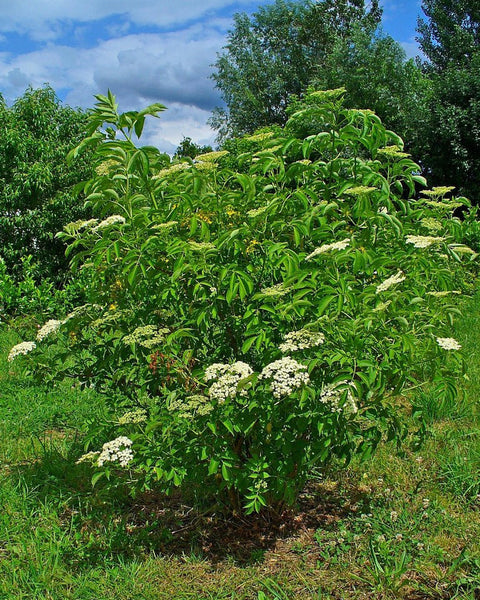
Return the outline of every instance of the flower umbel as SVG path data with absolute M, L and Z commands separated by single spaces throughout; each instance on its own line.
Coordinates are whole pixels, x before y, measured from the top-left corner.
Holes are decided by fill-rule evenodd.
M 302 330 L 294 331 L 287 333 L 284 338 L 284 342 L 279 345 L 279 349 L 283 352 L 293 351 L 311 348 L 323 344 L 325 340 L 325 337 L 323 333 L 310 331 L 303 328 Z
M 11 349 L 7 359 L 10 363 L 19 355 L 26 355 L 36 347 L 36 342 L 23 342 L 16 345 Z
M 462 346 L 453 338 L 443 338 L 437 337 L 436 340 L 439 346 L 444 349 L 447 350 L 460 350 Z
M 131 448 L 133 442 L 128 438 L 124 436 L 121 436 L 113 440 L 104 444 L 97 461 L 97 466 L 102 467 L 107 462 L 118 462 L 123 467 L 127 466 L 129 462 L 133 459 L 133 452 Z
M 329 244 L 325 244 L 315 249 L 312 253 L 307 256 L 305 260 L 309 260 L 320 254 L 323 254 L 332 250 L 342 250 L 346 248 L 350 245 L 350 239 L 344 239 L 344 240 L 336 242 Z
M 97 231 L 108 227 L 115 224 L 121 224 L 119 225 L 125 224 L 125 219 L 123 216 L 117 215 L 112 215 L 99 223 L 97 226 L 92 229 L 92 231 Z
M 51 319 L 46 322 L 40 329 L 37 334 L 37 340 L 41 341 L 46 337 L 55 332 L 60 328 L 64 321 L 60 320 Z
M 285 357 L 267 365 L 259 375 L 259 379 L 267 379 L 271 380 L 271 387 L 274 397 L 279 398 L 290 395 L 296 389 L 300 387 L 304 384 L 308 384 L 310 380 L 306 366 L 289 357 Z
M 232 364 L 215 363 L 209 366 L 205 372 L 205 381 L 216 380 L 210 388 L 209 393 L 210 398 L 216 398 L 221 404 L 228 398 L 235 398 L 238 391 L 238 384 L 254 372 L 249 365 L 241 361 L 238 361 Z M 238 395 L 243 397 L 247 394 L 246 390 L 241 390 Z
M 402 271 L 398 271 L 397 273 L 384 281 L 376 287 L 376 292 L 377 294 L 381 292 L 385 291 L 391 287 L 405 280 L 406 278 Z
M 415 248 L 426 248 L 436 243 L 444 241 L 444 237 L 424 236 L 408 235 L 406 238 L 406 243 L 413 244 Z

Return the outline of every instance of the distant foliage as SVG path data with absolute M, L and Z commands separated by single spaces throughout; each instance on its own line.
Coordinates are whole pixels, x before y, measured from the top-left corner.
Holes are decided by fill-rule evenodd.
M 78 460 L 92 464 L 94 479 L 124 477 L 134 491 L 156 487 L 168 493 L 184 484 L 246 513 L 293 503 L 314 468 L 346 464 L 355 454 L 367 460 L 382 440 L 401 444 L 408 433 L 404 417 L 412 412 L 408 389 L 430 380 L 438 398 L 455 399 L 456 378 L 463 368 L 458 342 L 450 336 L 450 325 L 458 313 L 459 296 L 470 290 L 476 269 L 476 254 L 462 243 L 467 222 L 452 216 L 458 206 L 474 218 L 467 199 L 452 196 L 450 187 L 417 192 L 426 183 L 395 133 L 387 131 L 373 111 L 345 108 L 341 90 L 311 93 L 295 108 L 284 128 L 267 129 L 241 140 L 242 153 L 210 152 L 187 161 L 173 161 L 151 148 L 135 148 L 131 135 L 140 134 L 146 114 L 157 115 L 164 107 L 156 104 L 143 111 L 119 114 L 113 95 L 101 96 L 89 122 L 91 135 L 71 155 L 76 157 L 86 148 L 95 147 L 96 173 L 84 189 L 96 218 L 67 224 L 61 238 L 68 243 L 74 271 L 92 268 L 93 282 L 89 303 L 45 325 L 34 344 L 12 349 L 12 362 L 24 365 L 44 382 L 73 377 L 108 396 L 112 419 L 92 425 L 86 454 Z
M 190 137 L 184 137 L 177 148 L 174 157 L 179 159 L 184 158 L 190 158 L 194 159 L 198 154 L 214 151 L 212 147 L 207 145 L 202 146 L 193 142 Z
M 63 278 L 68 264 L 65 258 L 65 246 L 54 234 L 72 219 L 83 217 L 87 214 L 81 201 L 71 191 L 75 185 L 91 176 L 90 161 L 86 155 L 72 167 L 67 167 L 65 160 L 66 154 L 85 136 L 87 120 L 84 112 L 61 105 L 52 89 L 47 86 L 36 90 L 30 88 L 10 108 L 0 97 L 0 235 L 0 252 L 9 274 L 17 280 L 23 278 L 22 261 L 31 256 L 30 262 L 34 266 L 38 279 L 47 277 L 60 282 Z
M 422 126 L 424 137 L 420 150 L 426 173 L 435 184 L 453 184 L 476 204 L 480 204 L 480 6 L 477 0 L 423 0 L 422 6 L 426 19 L 419 19 L 418 29 L 420 46 L 427 59 L 423 66 L 431 81 L 431 91 L 427 98 L 427 120 Z
M 251 16 L 241 13 L 235 15 L 233 29 L 229 31 L 224 51 L 218 55 L 213 78 L 227 108 L 216 108 L 210 123 L 218 130 L 220 141 L 252 132 L 258 128 L 275 124 L 284 125 L 287 119 L 286 110 L 291 95 L 304 93 L 318 69 L 322 67 L 337 43 L 350 38 L 354 30 L 369 31 L 371 35 L 380 21 L 381 11 L 377 0 L 367 3 L 362 0 L 323 0 L 319 2 L 277 0 L 273 3 L 261 7 Z

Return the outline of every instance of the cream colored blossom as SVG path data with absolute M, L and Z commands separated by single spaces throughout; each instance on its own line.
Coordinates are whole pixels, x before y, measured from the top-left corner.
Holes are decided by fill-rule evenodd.
M 455 252 L 459 254 L 466 254 L 475 255 L 476 253 L 474 250 L 467 246 L 463 244 L 449 244 L 449 248 Z
M 281 297 L 285 295 L 291 291 L 291 287 L 285 286 L 284 283 L 280 283 L 273 286 L 261 289 L 261 294 L 270 297 Z
M 179 163 L 173 164 L 167 168 L 160 170 L 157 174 L 152 177 L 152 179 L 159 179 L 178 172 L 188 169 L 191 165 L 186 162 L 182 162 L 184 163 Z
M 374 187 L 368 186 L 356 186 L 345 190 L 344 193 L 347 195 L 356 196 L 360 196 L 368 194 L 374 191 L 378 191 L 378 189 Z
M 324 386 L 318 400 L 329 407 L 332 412 L 350 414 L 355 414 L 358 412 L 358 408 L 353 397 L 351 390 L 347 381 L 346 380 Z M 347 391 L 345 396 L 345 390 Z
M 342 250 L 346 248 L 350 245 L 350 239 L 344 239 L 344 240 L 323 245 L 317 248 L 310 254 L 304 260 L 310 260 L 318 255 L 334 250 Z
M 239 383 L 251 375 L 253 371 L 249 365 L 241 361 L 238 361 L 232 364 L 215 363 L 209 366 L 205 372 L 205 381 L 209 381 L 216 380 L 209 389 L 209 397 L 215 399 L 222 403 L 228 398 L 235 398 L 237 394 L 243 398 L 247 394 L 246 390 L 238 390 Z
M 125 412 L 117 421 L 118 425 L 134 424 L 138 424 L 147 421 L 147 410 L 140 408 Z
M 402 271 L 398 271 L 397 274 L 393 275 L 381 283 L 376 287 L 376 294 L 380 293 L 401 282 L 405 280 L 406 278 Z
M 434 244 L 442 242 L 446 238 L 440 237 L 428 236 L 408 235 L 406 238 L 406 243 L 413 244 L 415 248 L 426 248 Z
M 447 350 L 459 350 L 461 349 L 461 345 L 453 338 L 443 338 L 437 337 L 436 340 L 439 346 L 444 349 Z
M 150 349 L 154 348 L 164 343 L 166 336 L 169 332 L 169 328 L 160 328 L 154 325 L 145 325 L 137 328 L 131 333 L 123 337 L 122 340 L 124 344 L 136 344 L 145 348 Z
M 441 223 L 436 219 L 432 217 L 426 217 L 422 219 L 421 218 L 421 223 L 423 226 L 431 231 L 436 232 L 443 230 L 443 227 Z
M 25 355 L 32 351 L 32 350 L 36 348 L 36 343 L 32 341 L 28 341 L 26 342 L 22 342 L 12 347 L 8 356 L 7 359 L 8 362 L 12 362 L 17 356 L 21 355 Z
M 158 230 L 168 230 L 178 224 L 178 221 L 174 220 L 170 221 L 153 225 L 152 228 Z
M 390 304 L 391 304 L 391 300 L 389 300 L 385 302 L 380 302 L 374 309 L 373 307 L 373 312 L 381 312 L 387 309 Z
M 311 348 L 323 344 L 325 340 L 325 337 L 323 333 L 310 331 L 305 329 L 290 332 L 285 335 L 283 343 L 279 345 L 279 349 L 283 352 L 293 351 Z
M 387 146 L 378 150 L 378 154 L 389 157 L 394 158 L 405 158 L 410 156 L 410 154 L 403 152 L 401 147 L 397 145 L 390 145 L 392 146 Z
M 216 250 L 216 246 L 213 243 L 209 242 L 202 242 L 190 241 L 189 240 L 188 245 L 191 250 L 195 252 L 206 252 L 210 250 Z
M 290 357 L 285 357 L 267 365 L 259 375 L 259 379 L 265 379 L 270 380 L 271 389 L 274 397 L 279 398 L 290 395 L 295 390 L 305 384 L 309 383 L 310 379 L 305 365 L 299 363 Z
M 439 197 L 443 196 L 452 191 L 455 189 L 455 186 L 440 186 L 432 188 L 432 190 L 425 190 L 421 191 L 421 194 L 426 196 L 433 197 Z
M 267 205 L 254 209 L 250 210 L 246 213 L 248 217 L 254 218 L 263 214 L 269 209 L 268 205 Z
M 274 133 L 269 131 L 270 132 L 266 132 L 254 134 L 249 136 L 245 136 L 243 139 L 246 141 L 253 142 L 261 142 L 270 139 L 274 136 Z
M 100 455 L 100 451 L 91 451 L 87 453 L 82 455 L 76 462 L 76 464 L 80 464 L 86 462 L 96 463 L 99 455 Z
M 36 337 L 39 342 L 51 334 L 59 330 L 59 329 L 64 322 L 65 321 L 52 319 L 46 322 L 39 330 Z
M 197 416 L 202 416 L 210 414 L 214 408 L 210 401 L 209 397 L 199 394 L 195 394 L 184 399 L 180 398 L 169 402 L 168 409 L 171 412 L 175 412 L 180 418 L 191 419 Z
M 223 151 L 214 151 L 202 154 L 196 156 L 196 160 L 198 160 L 206 162 L 214 162 L 225 156 L 229 154 L 229 152 L 225 150 Z
M 91 230 L 93 231 L 97 231 L 108 227 L 112 225 L 118 224 L 122 225 L 125 224 L 125 219 L 123 216 L 119 215 L 112 215 L 102 221 L 96 226 Z
M 435 297 L 445 297 L 449 295 L 454 294 L 458 295 L 462 293 L 461 292 L 456 290 L 448 290 L 444 291 L 430 291 L 426 294 Z
M 131 449 L 133 442 L 128 438 L 124 436 L 120 436 L 111 441 L 104 444 L 97 460 L 97 466 L 102 467 L 107 462 L 111 462 L 113 463 L 118 462 L 123 467 L 127 466 L 133 458 L 133 452 Z

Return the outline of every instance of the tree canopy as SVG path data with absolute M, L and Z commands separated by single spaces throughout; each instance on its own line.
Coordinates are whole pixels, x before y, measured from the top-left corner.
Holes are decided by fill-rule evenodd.
M 424 129 L 424 149 L 422 153 L 425 158 L 425 168 L 433 183 L 441 185 L 448 181 L 477 203 L 480 196 L 480 7 L 477 0 L 424 0 L 422 6 L 426 19 L 420 19 L 418 24 L 419 44 L 427 59 L 422 66 L 431 81 L 431 91 L 428 98 L 428 121 Z
M 272 4 L 262 7 L 250 17 L 245 13 L 236 14 L 233 28 L 228 34 L 224 52 L 218 55 L 213 78 L 227 107 L 215 109 L 211 123 L 219 132 L 220 139 L 251 132 L 260 127 L 273 124 L 283 125 L 287 121 L 286 110 L 289 97 L 293 94 L 300 94 L 305 91 L 319 65 L 323 63 L 338 39 L 349 38 L 354 27 L 373 32 L 380 20 L 381 12 L 377 0 L 373 0 L 366 6 L 365 0 L 325 0 L 318 2 L 277 0 Z
M 86 115 L 83 111 L 62 105 L 50 86 L 37 89 L 30 88 L 10 107 L 0 98 L 0 126 L 2 133 L 0 137 L 0 247 L 9 272 L 17 276 L 21 275 L 22 259 L 31 254 L 39 276 L 56 277 L 68 267 L 64 254 L 65 247 L 55 236 L 64 224 L 85 214 L 84 204 L 71 193 L 73 186 L 89 176 L 90 172 L 88 156 L 71 168 L 67 166 L 65 159 L 67 153 L 85 135 Z

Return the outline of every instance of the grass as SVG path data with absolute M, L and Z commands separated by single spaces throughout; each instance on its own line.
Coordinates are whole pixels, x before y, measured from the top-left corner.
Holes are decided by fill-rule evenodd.
M 260 517 L 247 524 L 240 519 L 213 520 L 196 514 L 178 498 L 167 502 L 150 494 L 133 500 L 119 493 L 114 498 L 99 487 L 92 495 L 88 472 L 82 465 L 74 466 L 75 458 L 82 453 L 81 433 L 86 421 L 101 415 L 104 408 L 102 399 L 93 393 L 65 387 L 50 391 L 16 376 L 6 358 L 9 348 L 18 341 L 18 333 L 5 328 L 0 331 L 0 599 L 150 600 L 157 599 L 195 600 L 386 599 L 480 599 L 480 421 L 478 411 L 480 392 L 480 294 L 471 301 L 454 333 L 465 349 L 468 379 L 463 382 L 464 398 L 439 405 L 431 391 L 417 397 L 429 423 L 429 437 L 419 452 L 394 453 L 390 447 L 382 447 L 373 460 L 312 483 L 301 496 L 297 513 L 277 523 Z

